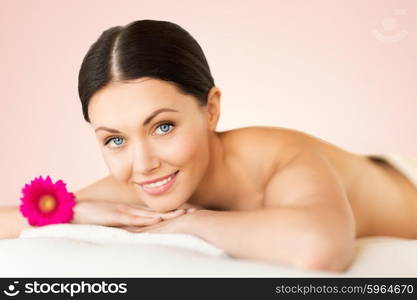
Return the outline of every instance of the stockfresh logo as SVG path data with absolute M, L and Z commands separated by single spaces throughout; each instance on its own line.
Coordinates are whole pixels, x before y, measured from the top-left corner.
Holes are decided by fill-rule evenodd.
M 127 283 L 109 283 L 104 281 L 91 283 L 83 281 L 79 282 L 63 283 L 65 282 L 40 282 L 36 280 L 35 281 L 22 283 L 20 290 L 18 287 L 19 281 L 14 281 L 13 284 L 9 284 L 3 291 L 4 294 L 10 297 L 16 296 L 20 294 L 67 294 L 73 297 L 77 294 L 127 294 Z
M 17 295 L 21 292 L 17 289 L 16 285 L 20 282 L 18 281 L 14 281 L 13 284 L 11 284 L 9 285 L 7 290 L 3 290 L 3 293 L 8 296 L 12 296 L 12 297 Z

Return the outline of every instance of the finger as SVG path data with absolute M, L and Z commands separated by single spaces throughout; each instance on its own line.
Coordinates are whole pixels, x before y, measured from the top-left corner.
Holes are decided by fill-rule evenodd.
M 148 211 L 141 209 L 130 207 L 127 212 L 138 216 L 149 217 L 160 217 L 164 219 L 168 219 L 182 214 L 186 212 L 185 211 L 184 209 L 180 209 L 165 213 L 161 213 L 154 211 Z
M 193 208 L 188 208 L 186 211 L 187 213 L 191 213 L 197 210 L 196 208 L 192 207 Z
M 187 210 L 181 209 L 167 213 L 161 214 L 160 217 L 164 220 L 172 219 L 181 215 L 185 214 Z
M 154 218 L 142 218 L 135 223 L 135 225 L 140 226 L 144 226 L 153 225 L 158 223 L 162 221 L 163 219 L 160 217 L 156 217 Z
M 155 217 L 151 218 L 139 216 L 128 214 L 122 214 L 120 217 L 120 221 L 121 225 L 132 226 L 143 226 L 155 224 L 160 222 L 161 221 L 161 217 Z
M 138 233 L 147 232 L 157 232 L 158 230 L 159 224 L 151 224 L 153 225 L 145 226 L 125 226 L 119 227 L 126 230 L 130 232 Z
M 127 208 L 122 211 L 124 212 L 138 216 L 147 217 L 158 217 L 159 215 L 160 214 L 154 211 L 146 210 L 139 208 L 131 206 L 128 206 Z
M 178 209 L 180 210 L 175 210 L 170 212 L 164 213 L 153 212 L 150 214 L 145 215 L 145 216 L 150 217 L 160 217 L 165 220 L 168 219 L 170 219 L 176 217 L 185 213 L 185 210 L 183 209 Z M 131 213 L 135 215 L 143 215 L 142 212 L 140 212 L 132 210 Z
M 142 210 L 146 212 L 154 212 L 150 207 L 140 204 L 130 203 L 126 205 L 131 208 L 136 209 Z

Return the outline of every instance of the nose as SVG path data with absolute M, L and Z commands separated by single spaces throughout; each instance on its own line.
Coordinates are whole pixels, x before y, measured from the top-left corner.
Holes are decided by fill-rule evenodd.
M 150 145 L 145 143 L 137 142 L 134 146 L 134 150 L 132 154 L 132 168 L 133 173 L 147 174 L 152 172 L 156 167 L 157 169 L 159 165 L 159 161 L 157 158 L 155 153 Z

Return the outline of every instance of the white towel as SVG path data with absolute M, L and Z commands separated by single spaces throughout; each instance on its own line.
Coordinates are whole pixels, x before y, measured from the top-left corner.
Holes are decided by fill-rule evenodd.
M 119 228 L 95 225 L 73 224 L 53 224 L 45 226 L 28 228 L 22 231 L 19 238 L 63 238 L 99 244 L 131 244 L 154 245 L 176 246 L 198 251 L 205 254 L 222 257 L 229 257 L 224 250 L 216 247 L 210 243 L 194 235 L 189 234 L 171 233 L 133 233 Z

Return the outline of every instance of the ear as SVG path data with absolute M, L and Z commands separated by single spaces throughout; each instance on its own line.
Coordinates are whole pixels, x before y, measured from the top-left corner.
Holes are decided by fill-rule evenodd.
M 213 86 L 210 90 L 207 97 L 207 113 L 209 128 L 209 130 L 214 131 L 215 131 L 220 115 L 220 105 L 221 93 L 220 89 L 215 86 Z

